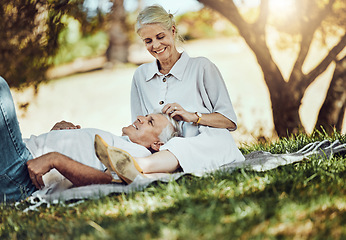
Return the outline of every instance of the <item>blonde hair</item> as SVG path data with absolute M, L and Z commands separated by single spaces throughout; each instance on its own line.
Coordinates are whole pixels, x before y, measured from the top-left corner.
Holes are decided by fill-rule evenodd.
M 155 5 L 149 6 L 143 9 L 139 14 L 137 18 L 136 26 L 135 26 L 137 34 L 141 28 L 146 25 L 151 24 L 159 24 L 164 28 L 167 30 L 171 30 L 174 25 L 175 29 L 175 38 L 176 42 L 183 42 L 183 38 L 182 37 L 178 32 L 178 31 L 174 18 L 173 14 L 172 14 L 168 12 L 161 6 L 157 4 Z

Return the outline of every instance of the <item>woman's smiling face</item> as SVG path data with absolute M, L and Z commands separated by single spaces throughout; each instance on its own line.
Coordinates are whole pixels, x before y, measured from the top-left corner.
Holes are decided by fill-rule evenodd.
M 149 53 L 161 62 L 169 61 L 170 58 L 173 58 L 173 54 L 176 50 L 175 43 L 174 38 L 175 40 L 175 27 L 173 26 L 171 30 L 167 30 L 159 24 L 147 24 L 142 27 L 138 32 L 139 35 L 142 39 Z

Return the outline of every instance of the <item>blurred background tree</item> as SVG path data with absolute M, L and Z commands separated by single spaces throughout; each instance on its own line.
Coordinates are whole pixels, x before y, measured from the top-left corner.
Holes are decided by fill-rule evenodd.
M 124 30 L 123 37 L 118 30 L 114 35 L 114 28 L 120 21 L 120 26 L 123 27 L 125 16 L 123 1 L 115 0 L 111 2 L 107 0 L 50 0 L 46 1 L 40 0 L 0 0 L 0 12 L 2 19 L 0 22 L 0 36 L 1 40 L 0 45 L 0 73 L 8 82 L 11 87 L 19 88 L 31 85 L 38 87 L 39 83 L 45 80 L 45 73 L 50 66 L 64 64 L 81 57 L 93 57 L 99 55 L 104 55 L 107 47 L 112 54 L 107 54 L 109 62 L 119 58 L 112 50 L 115 45 L 119 54 L 121 51 L 127 51 L 127 29 Z M 115 35 L 117 39 L 121 39 L 122 47 L 116 46 L 120 42 L 114 40 Z M 122 52 L 120 61 L 127 61 Z M 109 28 L 111 33 L 108 39 L 108 32 Z
M 113 0 L 113 5 L 110 18 L 111 19 L 110 23 L 109 32 L 109 44 L 106 53 L 107 61 L 113 65 L 118 62 L 125 63 L 128 61 L 128 51 L 130 43 L 129 40 L 129 30 L 130 28 L 127 23 L 126 17 L 126 13 L 124 8 L 124 4 L 123 0 Z
M 280 1 L 261 0 L 260 4 L 251 9 L 251 14 L 247 15 L 241 12 L 241 2 L 247 1 L 219 0 L 198 0 L 202 3 L 219 12 L 231 22 L 238 30 L 240 34 L 254 53 L 261 68 L 270 94 L 274 124 L 278 136 L 284 136 L 304 130 L 299 115 L 299 110 L 303 96 L 309 85 L 315 81 L 317 77 L 325 71 L 331 63 L 336 62 L 342 58 L 341 54 L 345 47 L 346 41 L 345 0 L 302 0 Z M 339 78 L 340 74 L 335 74 L 337 80 L 333 79 L 326 98 L 325 105 L 321 110 L 317 124 L 321 124 L 329 132 L 336 128 L 340 131 L 338 122 L 343 122 L 345 107 L 345 79 Z M 268 35 L 273 32 L 273 26 L 280 35 L 279 41 L 286 42 L 286 46 L 297 52 L 296 60 L 288 79 L 284 77 L 273 57 L 268 44 Z M 306 71 L 303 67 L 313 42 L 319 39 L 325 43 L 326 55 L 322 54 L 318 64 L 313 68 Z M 282 9 L 270 9 L 270 4 L 282 4 Z M 328 44 L 330 39 L 338 39 L 332 44 Z M 343 84 L 334 83 L 341 80 Z
M 44 79 L 44 74 L 49 64 L 48 58 L 56 53 L 58 42 L 57 40 L 59 32 L 64 28 L 61 22 L 61 17 L 66 10 L 64 4 L 59 4 L 59 1 L 50 1 L 50 2 L 39 0 L 14 0 L 12 1 L 0 0 L 0 13 L 1 17 L 0 26 L 0 53 L 0 73 L 8 81 L 10 86 L 15 87 L 27 86 L 33 83 L 36 85 Z
M 180 33 L 186 41 L 204 38 L 229 37 L 232 36 L 238 36 L 237 29 L 232 25 L 227 23 L 225 19 L 217 12 L 209 8 L 204 7 L 200 11 L 196 12 L 187 12 L 183 14 L 176 17 L 176 21 L 179 28 Z

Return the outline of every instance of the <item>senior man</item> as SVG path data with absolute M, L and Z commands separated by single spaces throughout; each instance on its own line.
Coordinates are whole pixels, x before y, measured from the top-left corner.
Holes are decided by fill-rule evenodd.
M 142 157 L 150 155 L 154 151 L 158 151 L 161 145 L 173 137 L 179 134 L 178 125 L 166 115 L 160 114 L 150 114 L 146 116 L 139 116 L 134 123 L 122 129 L 123 136 L 119 137 L 108 132 L 97 129 L 79 129 L 52 131 L 36 136 L 32 136 L 28 139 L 22 139 L 22 138 L 10 90 L 5 80 L 0 77 L 0 186 L 0 202 L 9 201 L 17 201 L 23 199 L 44 186 L 43 175 L 47 173 L 52 169 L 55 169 L 66 178 L 75 186 L 81 186 L 93 184 L 104 184 L 111 183 L 113 178 L 109 171 L 106 171 L 106 167 L 100 162 L 95 154 L 94 145 L 95 135 L 99 135 L 112 146 L 120 148 L 128 152 L 134 156 Z

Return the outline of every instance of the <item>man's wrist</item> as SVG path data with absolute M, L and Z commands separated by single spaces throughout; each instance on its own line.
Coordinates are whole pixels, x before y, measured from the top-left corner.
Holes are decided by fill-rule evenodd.
M 48 162 L 49 160 L 49 165 L 50 169 L 56 168 L 57 170 L 59 167 L 59 162 L 60 164 L 62 160 L 59 161 L 59 159 L 61 155 L 60 153 L 56 152 L 52 152 L 48 153 L 49 155 Z

